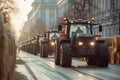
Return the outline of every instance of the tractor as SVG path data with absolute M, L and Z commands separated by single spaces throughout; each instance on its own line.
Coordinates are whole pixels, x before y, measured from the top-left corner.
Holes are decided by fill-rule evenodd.
M 40 56 L 43 57 L 48 57 L 48 55 L 53 55 L 53 54 L 55 50 L 55 42 L 59 36 L 59 35 L 58 31 L 54 30 L 50 31 L 47 31 L 44 36 L 41 36 L 39 40 L 41 41 L 39 41 L 40 49 L 39 47 L 40 52 Z M 44 37 L 44 38 L 43 39 L 43 37 Z
M 58 27 L 58 31 L 60 32 L 60 36 L 57 40 L 56 44 L 55 57 L 55 64 L 58 65 L 59 65 L 63 67 L 71 67 L 72 63 L 72 58 L 80 58 L 85 57 L 87 60 L 86 61 L 88 65 L 97 65 L 99 67 L 107 67 L 109 63 L 109 52 L 108 47 L 104 42 L 104 40 L 96 40 L 96 35 L 97 37 L 100 35 L 97 35 L 93 34 L 93 33 L 92 29 L 93 25 L 98 25 L 99 27 L 99 31 L 102 32 L 102 26 L 97 24 L 93 24 L 91 21 L 79 20 L 69 20 L 68 18 L 64 18 L 64 22 L 59 24 Z
M 31 40 L 31 41 L 30 45 L 32 50 L 31 49 L 31 54 L 37 55 L 37 54 L 39 51 L 39 35 L 34 36 Z
M 35 42 L 34 46 L 35 44 L 34 55 L 38 55 L 37 54 L 39 51 L 39 35 L 36 35 L 35 38 Z
M 45 57 L 43 58 L 48 57 L 48 47 L 46 39 L 45 41 L 45 36 L 44 35 L 40 35 L 39 38 L 39 49 L 40 57 Z

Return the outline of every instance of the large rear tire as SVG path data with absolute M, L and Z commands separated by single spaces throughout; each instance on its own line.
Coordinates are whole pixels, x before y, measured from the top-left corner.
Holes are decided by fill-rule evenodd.
M 101 44 L 99 44 L 97 48 L 97 49 L 96 53 L 97 51 L 96 55 L 97 53 L 96 58 L 96 63 L 98 67 L 108 67 L 109 61 L 109 51 L 108 46 L 107 46 L 103 43 Z
M 39 46 L 40 57 L 43 57 L 42 52 L 42 42 Z
M 56 41 L 55 50 L 54 54 L 55 62 L 56 65 L 60 65 L 60 48 L 58 47 L 60 47 L 57 42 L 59 41 Z
M 42 43 L 42 57 L 44 58 L 48 58 L 48 43 Z
M 37 48 L 35 44 L 34 49 L 34 55 L 37 55 Z
M 60 53 L 58 52 L 59 53 L 55 53 L 55 63 L 56 65 L 60 65 Z
M 60 65 L 63 67 L 71 67 L 72 59 L 72 53 L 71 44 L 69 43 L 62 43 L 60 46 Z

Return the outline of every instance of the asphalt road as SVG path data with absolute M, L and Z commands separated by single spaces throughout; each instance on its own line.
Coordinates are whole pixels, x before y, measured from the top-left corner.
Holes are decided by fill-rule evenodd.
M 23 67 L 19 67 L 21 68 L 21 73 L 22 73 L 27 76 L 27 79 L 30 80 L 120 80 L 120 65 L 113 65 L 109 64 L 108 68 L 100 68 L 96 66 L 89 66 L 86 64 L 87 63 L 82 61 L 76 60 L 72 60 L 72 67 L 70 68 L 65 68 L 58 66 L 57 67 L 54 63 L 54 58 L 51 56 L 48 57 L 50 58 L 41 58 L 38 56 L 32 55 L 28 53 L 24 52 L 21 51 L 18 55 L 18 57 L 24 61 L 25 62 L 24 69 Z

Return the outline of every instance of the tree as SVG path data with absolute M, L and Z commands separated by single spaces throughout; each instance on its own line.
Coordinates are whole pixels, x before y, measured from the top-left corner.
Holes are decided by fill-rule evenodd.
M 33 29 L 34 27 L 35 29 L 36 34 L 43 34 L 45 31 L 46 26 L 45 28 L 45 22 L 40 18 L 38 18 L 33 25 Z
M 3 12 L 9 12 L 16 9 L 16 5 L 14 0 L 0 0 L 0 11 Z

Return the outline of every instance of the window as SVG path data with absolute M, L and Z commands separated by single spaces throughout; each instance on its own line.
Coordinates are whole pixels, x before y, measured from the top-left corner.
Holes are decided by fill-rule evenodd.
M 115 9 L 115 0 L 111 0 L 111 8 L 112 10 Z
M 75 35 L 80 34 L 90 34 L 90 26 L 88 25 L 75 24 L 72 24 L 70 30 L 70 38 L 73 38 Z

